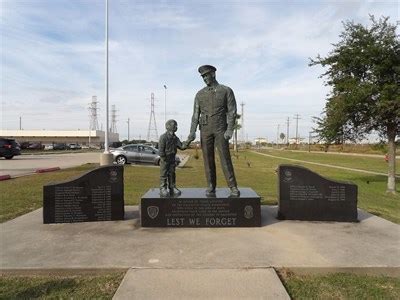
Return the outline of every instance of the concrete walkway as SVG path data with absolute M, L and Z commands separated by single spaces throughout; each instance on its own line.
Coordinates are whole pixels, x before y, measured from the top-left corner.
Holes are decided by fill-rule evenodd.
M 1 269 L 64 269 L 79 268 L 83 269 L 110 268 L 218 268 L 222 269 L 270 267 L 349 268 L 396 268 L 400 267 L 400 226 L 359 210 L 359 223 L 284 221 L 276 220 L 277 207 L 262 206 L 262 227 L 254 228 L 142 228 L 140 224 L 138 206 L 126 206 L 125 221 L 93 222 L 65 224 L 42 224 L 42 208 L 0 225 L 1 235 Z
M 125 276 L 121 284 L 113 298 L 114 300 L 147 299 L 267 299 L 286 300 L 290 298 L 273 268 L 261 268 L 259 269 L 130 269 Z
M 1 240 L 0 273 L 24 274 L 101 272 L 107 269 L 129 269 L 114 299 L 167 299 L 216 298 L 237 299 L 241 298 L 290 299 L 273 268 L 288 268 L 305 273 L 322 272 L 352 272 L 400 276 L 400 226 L 360 210 L 358 223 L 284 221 L 276 220 L 277 207 L 262 205 L 262 226 L 254 228 L 144 228 L 140 226 L 138 206 L 126 206 L 125 220 L 119 221 L 60 224 L 42 224 L 42 208 L 4 223 L 0 225 Z
M 344 167 L 335 165 L 313 162 L 302 160 L 295 159 L 278 156 L 273 155 L 264 153 L 261 153 L 256 151 L 252 151 L 250 152 L 269 157 L 276 158 L 289 161 L 300 162 L 320 166 L 333 168 L 358 172 L 369 174 L 385 176 L 387 177 L 388 175 L 387 173 L 383 173 L 365 170 L 353 168 Z M 400 178 L 400 176 L 396 174 L 395 178 Z

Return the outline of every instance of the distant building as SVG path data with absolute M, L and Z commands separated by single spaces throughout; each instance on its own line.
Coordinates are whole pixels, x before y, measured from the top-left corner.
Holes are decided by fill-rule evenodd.
M 18 143 L 27 142 L 41 142 L 42 144 L 65 143 L 78 143 L 82 145 L 89 145 L 89 138 L 90 140 L 90 146 L 104 146 L 105 138 L 105 132 L 97 130 L 64 130 L 66 131 L 60 130 L 0 130 L 0 136 L 2 137 L 15 139 Z M 110 143 L 119 141 L 119 134 L 110 132 L 108 134 Z
M 259 138 L 255 138 L 254 140 L 255 144 L 267 144 L 268 142 L 267 138 L 257 137 Z

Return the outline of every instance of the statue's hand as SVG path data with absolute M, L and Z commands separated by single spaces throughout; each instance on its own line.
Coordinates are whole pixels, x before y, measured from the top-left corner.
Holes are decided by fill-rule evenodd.
M 189 143 L 195 140 L 196 136 L 195 131 L 194 133 L 190 133 L 187 139 L 187 143 L 188 141 Z
M 233 132 L 230 130 L 226 130 L 224 134 L 224 138 L 227 140 L 230 140 L 232 138 Z

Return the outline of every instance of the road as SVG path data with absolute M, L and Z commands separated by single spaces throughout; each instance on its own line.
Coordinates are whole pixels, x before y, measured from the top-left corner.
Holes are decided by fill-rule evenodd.
M 54 154 L 32 155 L 25 155 L 15 156 L 12 160 L 7 160 L 3 158 L 0 158 L 0 176 L 5 175 L 9 175 L 12 177 L 18 177 L 34 173 L 38 169 L 42 169 L 58 167 L 61 169 L 69 168 L 79 166 L 88 163 L 100 163 L 100 152 L 96 153 L 76 153 Z M 179 167 L 183 167 L 189 159 L 189 155 L 179 154 L 181 161 Z M 153 165 L 146 164 L 146 166 L 150 166 L 159 167 Z M 130 165 L 135 166 L 135 163 Z
M 25 155 L 15 156 L 12 160 L 7 160 L 0 157 L 0 175 L 9 175 L 12 177 L 16 177 L 33 173 L 38 169 L 45 168 L 49 168 L 58 167 L 62 169 L 78 166 L 87 163 L 99 163 L 100 159 L 100 153 L 66 153 L 64 154 L 54 154 L 32 155 Z

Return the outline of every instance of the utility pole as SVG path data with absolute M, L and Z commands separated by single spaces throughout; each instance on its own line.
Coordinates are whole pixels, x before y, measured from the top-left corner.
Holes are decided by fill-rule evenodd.
M 241 130 L 242 142 L 245 143 L 245 139 L 244 122 L 244 107 L 245 103 L 242 102 L 240 105 L 241 105 Z
M 128 139 L 127 139 L 129 143 L 130 139 L 130 119 L 129 117 L 127 121 L 128 127 Z
M 298 120 L 302 118 L 299 117 L 299 114 L 296 114 L 294 118 L 296 121 L 296 146 L 299 142 L 298 131 Z
M 167 94 L 167 87 L 168 86 L 164 85 L 165 95 L 165 110 L 164 117 L 165 121 L 164 124 L 165 124 L 167 120 L 166 119 L 167 110 L 166 109 Z
M 308 152 L 311 152 L 311 139 L 312 135 L 311 137 L 312 132 L 309 132 L 309 140 L 308 145 L 309 143 Z
M 277 136 L 276 141 L 277 147 L 278 149 L 279 142 L 279 138 L 280 124 L 278 124 L 277 129 Z
M 22 130 L 22 118 L 20 115 L 19 120 L 19 130 Z
M 286 123 L 287 127 L 287 129 L 286 144 L 289 145 L 289 126 L 290 120 L 288 116 Z

